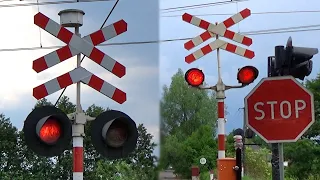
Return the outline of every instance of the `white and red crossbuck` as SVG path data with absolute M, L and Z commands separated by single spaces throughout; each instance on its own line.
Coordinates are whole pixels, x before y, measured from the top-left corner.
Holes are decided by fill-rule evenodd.
M 117 102 L 121 104 L 126 101 L 126 93 L 117 88 L 96 76 L 82 67 L 79 67 L 75 69 L 58 77 L 51 80 L 43 84 L 38 86 L 33 89 L 33 96 L 38 100 L 47 96 L 48 95 L 58 91 L 68 86 L 81 81 L 96 90 Z
M 252 39 L 243 35 L 234 32 L 226 29 L 238 23 L 252 14 L 249 9 L 245 9 L 240 12 L 227 19 L 221 23 L 217 24 L 218 25 L 213 24 L 194 16 L 187 13 L 183 14 L 182 19 L 187 22 L 203 29 L 207 30 L 207 31 L 196 37 L 190 40 L 184 44 L 185 49 L 189 50 L 199 45 L 205 41 L 217 35 L 224 37 L 247 46 L 250 46 L 252 43 Z M 254 52 L 250 50 L 241 47 L 224 41 L 219 39 L 218 39 L 213 42 L 205 46 L 184 58 L 187 63 L 191 63 L 209 53 L 219 48 L 223 49 L 229 52 L 251 59 L 255 56 Z
M 127 23 L 123 20 L 121 20 L 89 35 L 82 38 L 70 31 L 41 13 L 37 13 L 34 17 L 34 24 L 38 26 L 67 44 L 67 45 L 40 58 L 35 60 L 33 63 L 33 69 L 38 73 L 51 67 L 67 59 L 80 53 L 83 54 L 104 68 L 120 78 L 126 74 L 126 68 L 121 64 L 95 47 L 97 45 L 127 31 Z M 99 78 L 82 67 L 80 67 L 49 81 L 33 89 L 33 96 L 38 100 L 47 96 L 68 86 L 81 81 L 115 101 L 121 104 L 126 101 L 126 93 Z

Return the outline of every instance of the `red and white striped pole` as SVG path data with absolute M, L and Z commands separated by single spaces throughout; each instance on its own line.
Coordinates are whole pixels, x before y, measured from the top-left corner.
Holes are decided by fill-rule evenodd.
M 192 180 L 200 180 L 199 174 L 200 176 L 200 171 L 199 167 L 195 166 L 192 166 L 191 170 L 192 172 Z
M 73 137 L 73 180 L 83 180 L 83 169 L 84 171 L 83 165 L 84 161 L 83 156 L 84 156 L 83 147 L 83 139 L 82 135 L 84 134 L 84 126 L 86 121 L 85 117 L 81 117 L 80 113 L 84 113 L 81 107 L 80 98 L 80 82 L 78 82 L 76 91 L 77 97 L 76 121 L 74 126 L 77 126 L 82 132 L 82 134 L 78 134 L 74 136 Z M 77 54 L 77 68 L 80 67 L 81 61 L 81 54 Z M 79 26 L 75 27 L 75 34 L 81 37 L 81 35 L 79 32 Z
M 218 159 L 226 158 L 225 157 L 225 121 L 224 104 L 224 99 L 218 99 L 217 97 L 218 105 Z
M 84 161 L 83 142 L 84 130 L 84 126 L 86 122 L 86 117 L 81 107 L 80 98 L 80 82 L 77 82 L 76 95 L 76 109 L 75 120 L 72 126 L 73 156 L 73 180 L 83 180 L 83 172 L 84 168 L 83 167 Z M 69 10 L 64 10 L 59 12 L 58 15 L 60 15 L 60 22 L 62 26 L 67 27 L 74 27 L 75 29 L 75 34 L 81 37 L 81 35 L 79 32 L 79 27 L 82 26 L 83 20 L 82 18 L 85 13 L 83 11 L 79 10 L 71 9 L 67 9 Z M 77 54 L 77 68 L 79 68 L 81 63 L 81 53 Z
M 218 81 L 216 87 L 216 97 L 218 105 L 218 113 L 217 111 L 218 117 L 218 159 L 222 159 L 225 158 L 225 117 L 224 108 L 225 90 L 225 86 L 221 78 L 221 69 L 220 58 L 219 47 L 217 50 L 217 54 L 218 74 Z M 218 35 L 217 34 L 216 39 L 218 39 Z M 216 25 L 218 24 L 217 22 Z
M 83 145 L 83 138 L 81 137 L 73 137 L 73 180 L 83 180 Z

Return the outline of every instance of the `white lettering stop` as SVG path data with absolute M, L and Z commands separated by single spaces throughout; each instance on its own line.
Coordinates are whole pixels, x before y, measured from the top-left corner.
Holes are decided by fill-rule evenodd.
M 254 110 L 262 115 L 258 116 L 255 117 L 256 120 L 261 120 L 265 118 L 265 114 L 268 112 L 265 112 L 261 109 L 259 109 L 260 106 L 260 108 L 266 105 L 269 105 L 270 107 L 270 113 L 271 119 L 275 119 L 275 105 L 277 105 L 279 106 L 280 116 L 285 119 L 287 119 L 291 117 L 292 115 L 292 111 L 294 108 L 295 112 L 295 118 L 299 118 L 299 111 L 300 111 L 306 108 L 306 102 L 303 100 L 295 100 L 293 105 L 288 101 L 282 101 L 279 103 L 276 101 L 267 101 L 266 103 L 260 102 L 255 103 L 254 106 Z

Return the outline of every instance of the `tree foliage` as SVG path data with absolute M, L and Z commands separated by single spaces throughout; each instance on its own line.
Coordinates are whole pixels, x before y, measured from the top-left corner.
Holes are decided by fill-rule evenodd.
M 304 139 L 300 140 L 295 143 L 288 143 L 284 145 L 284 151 L 285 159 L 289 160 L 287 171 L 287 175 L 295 177 L 299 179 L 303 179 L 307 177 L 311 174 L 320 176 L 320 146 L 313 141 L 308 139 Z
M 270 150 L 263 148 L 257 149 L 259 150 L 254 150 L 250 147 L 247 147 L 246 150 L 245 166 L 247 175 L 254 179 L 259 180 L 259 179 L 263 180 L 268 179 L 271 177 L 271 165 L 268 160 L 268 157 L 270 153 Z
M 199 164 L 199 160 L 201 157 L 205 157 L 208 163 L 204 166 L 202 168 L 206 169 L 214 167 L 216 163 L 216 152 L 211 149 L 217 149 L 216 143 L 213 139 L 216 131 L 215 127 L 217 118 L 217 106 L 214 94 L 207 91 L 189 87 L 185 81 L 183 72 L 180 68 L 177 73 L 172 77 L 172 81 L 169 87 L 165 86 L 163 88 L 163 96 L 160 104 L 161 120 L 161 137 L 160 168 L 166 168 L 171 166 L 175 169 L 176 173 L 184 177 L 190 177 L 190 169 L 192 165 Z
M 163 89 L 163 97 L 161 101 L 161 122 L 162 128 L 161 130 L 164 135 L 175 134 L 179 139 L 183 139 L 189 136 L 199 127 L 204 124 L 207 125 L 214 126 L 217 118 L 216 113 L 216 101 L 213 93 L 209 94 L 207 91 L 189 87 L 184 79 L 184 73 L 180 68 L 177 73 L 172 77 L 172 81 L 170 87 L 164 86 Z
M 318 143 L 320 145 L 320 105 L 320 72 L 315 79 L 307 80 L 305 84 L 306 88 L 307 88 L 313 93 L 314 99 L 315 117 L 316 121 L 304 135 L 304 137 L 311 139 L 312 139 Z
M 72 142 L 64 153 L 59 156 L 51 158 L 41 157 L 35 154 L 28 149 L 24 141 L 23 131 L 18 131 L 17 128 L 12 125 L 9 118 L 7 118 L 2 114 L 0 114 L 0 180 L 39 180 L 46 179 L 65 180 L 72 179 Z M 119 160 L 109 161 L 99 155 L 95 150 L 91 142 L 90 128 L 91 124 L 89 121 L 85 127 L 86 135 L 84 139 L 84 169 L 84 179 L 91 180 L 100 180 L 110 176 L 123 180 L 130 179 L 130 174 L 134 177 L 133 171 L 136 176 L 145 176 L 152 180 L 155 175 L 155 165 L 156 157 L 152 154 L 156 145 L 152 141 L 153 136 L 149 134 L 143 124 L 138 124 L 138 141 L 136 149 L 129 157 Z M 67 96 L 63 96 L 56 106 L 67 114 L 75 112 L 76 105 L 71 102 Z M 107 110 L 109 110 L 93 104 L 85 111 L 87 115 L 94 117 Z M 45 98 L 39 101 L 38 101 L 35 107 L 46 105 L 53 105 Z M 113 176 L 118 172 L 122 173 L 122 176 Z M 148 179 L 140 179 L 144 180 Z

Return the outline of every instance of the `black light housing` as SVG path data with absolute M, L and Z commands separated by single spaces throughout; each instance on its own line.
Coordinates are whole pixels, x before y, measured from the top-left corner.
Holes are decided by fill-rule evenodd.
M 313 63 L 311 59 L 312 59 L 314 55 L 318 54 L 318 48 L 298 47 L 292 45 L 292 38 L 290 37 L 289 36 L 286 47 L 282 46 L 276 46 L 275 49 L 275 63 L 276 65 L 274 69 L 277 73 L 277 75 L 281 76 L 290 75 L 303 81 L 305 77 L 310 75 L 312 71 L 313 67 Z
M 120 111 L 110 110 L 111 111 L 106 111 L 102 113 L 92 122 L 91 131 L 91 137 L 92 143 L 96 150 L 103 156 L 111 160 L 123 158 L 127 157 L 130 153 L 134 151 L 136 147 L 138 137 L 138 133 L 137 129 L 136 124 L 128 115 Z
M 65 113 L 64 113 L 59 109 L 53 106 L 42 106 L 34 109 L 27 117 L 24 123 L 23 131 L 26 144 L 33 152 L 41 156 L 50 157 L 57 156 L 64 152 L 63 151 L 67 149 L 70 144 L 72 137 L 72 126 L 71 122 Z

